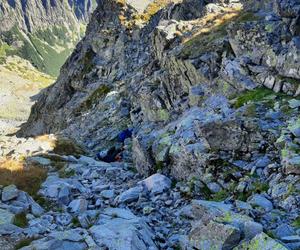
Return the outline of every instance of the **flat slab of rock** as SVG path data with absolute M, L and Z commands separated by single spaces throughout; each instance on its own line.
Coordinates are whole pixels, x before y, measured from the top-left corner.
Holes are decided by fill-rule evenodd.
M 18 234 L 22 232 L 23 230 L 23 229 L 12 224 L 0 224 L 0 235 L 5 235 Z M 0 248 L 1 250 L 3 249 L 1 248 Z
M 129 189 L 125 191 L 118 196 L 118 203 L 129 203 L 138 200 L 140 193 L 142 193 L 143 189 L 141 186 L 137 186 Z
M 140 218 L 133 215 L 129 210 L 123 209 L 117 209 L 111 208 L 106 210 L 104 215 L 100 215 L 99 221 L 99 225 L 95 225 L 89 229 L 97 245 L 108 249 L 121 250 L 156 250 L 157 248 L 152 240 L 153 234 L 150 229 L 144 221 Z
M 12 224 L 14 219 L 14 214 L 13 214 L 8 211 L 4 209 L 0 209 L 0 225 L 7 224 Z
M 34 241 L 28 246 L 22 248 L 22 250 L 53 250 L 57 249 L 64 250 L 83 250 L 87 249 L 87 244 L 78 240 L 74 241 L 74 237 L 71 236 L 66 238 L 65 235 L 69 235 L 74 233 L 72 232 L 66 231 L 68 232 L 58 232 L 57 234 L 43 238 L 39 240 Z M 61 235 L 57 238 L 55 237 L 59 235 Z M 82 237 L 78 238 L 82 240 Z M 78 236 L 77 234 L 73 236 Z
M 74 200 L 70 203 L 68 207 L 70 210 L 70 212 L 76 213 L 80 213 L 86 211 L 88 206 L 88 201 L 84 199 L 78 199 Z

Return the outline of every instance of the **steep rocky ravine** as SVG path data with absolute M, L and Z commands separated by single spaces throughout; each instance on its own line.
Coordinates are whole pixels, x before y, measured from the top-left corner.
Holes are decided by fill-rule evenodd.
M 57 82 L 42 92 L 33 108 L 29 119 L 17 134 L 20 138 L 12 137 L 3 142 L 2 155 L 16 159 L 22 154 L 27 165 L 33 165 L 48 171 L 48 176 L 37 195 L 28 191 L 42 207 L 27 194 L 13 186 L 7 186 L 2 189 L 2 201 L 0 211 L 0 234 L 4 235 L 2 246 L 28 238 L 25 249 L 220 249 L 264 249 L 300 249 L 300 139 L 299 100 L 300 88 L 300 3 L 296 0 L 258 1 L 214 1 L 194 0 L 172 1 L 143 1 L 144 5 L 137 1 L 99 0 L 98 6 L 91 19 L 85 36 L 62 68 Z M 114 147 L 123 149 L 122 157 L 111 163 L 95 160 L 96 153 L 106 151 Z M 120 141 L 120 136 L 127 128 L 132 129 L 132 136 Z M 25 216 L 27 224 L 13 223 L 19 213 Z

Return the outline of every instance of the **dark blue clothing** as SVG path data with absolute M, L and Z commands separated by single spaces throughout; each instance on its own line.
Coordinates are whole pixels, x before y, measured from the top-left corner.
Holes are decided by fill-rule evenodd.
M 104 157 L 101 157 L 99 152 L 97 155 L 98 160 L 110 163 L 111 162 L 115 162 L 116 160 L 116 156 L 123 151 L 121 149 L 117 149 L 114 147 L 113 147 L 106 153 L 108 154 Z
M 124 142 L 127 138 L 131 138 L 132 136 L 132 131 L 134 130 L 130 129 L 127 129 L 123 131 L 118 135 L 118 141 L 124 143 Z

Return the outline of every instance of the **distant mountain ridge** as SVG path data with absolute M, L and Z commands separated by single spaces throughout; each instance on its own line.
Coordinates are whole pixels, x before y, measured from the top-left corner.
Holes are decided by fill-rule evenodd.
M 1 25 L 0 30 L 0 58 L 4 59 L 7 55 L 16 54 L 30 61 L 36 67 L 40 70 L 53 76 L 58 75 L 60 68 L 74 48 L 76 44 L 84 34 L 86 25 L 89 20 L 89 16 L 96 6 L 96 0 L 5 0 L 0 2 L 0 21 Z

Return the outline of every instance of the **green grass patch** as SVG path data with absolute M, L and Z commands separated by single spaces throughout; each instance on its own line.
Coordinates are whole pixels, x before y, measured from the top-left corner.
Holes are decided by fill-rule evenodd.
M 239 95 L 236 100 L 234 106 L 235 108 L 239 108 L 246 104 L 250 102 L 259 102 L 263 100 L 267 97 L 275 94 L 272 90 L 262 87 L 260 88 L 255 88 L 257 89 L 247 91 L 240 94 Z
M 91 109 L 91 108 L 108 94 L 111 90 L 107 85 L 102 85 L 88 96 L 85 101 L 83 101 L 77 109 L 76 112 L 77 115 L 81 115 L 84 111 Z M 110 125 L 108 124 L 107 124 L 108 126 Z
M 300 216 L 298 216 L 294 221 L 292 224 L 292 226 L 298 229 L 300 229 Z
M 213 47 L 211 47 L 213 43 L 214 42 L 218 40 L 224 39 L 227 34 L 226 29 L 226 24 L 213 28 L 210 32 L 203 33 L 196 36 L 187 42 L 186 43 L 182 51 L 180 56 L 184 58 L 187 58 L 191 56 L 195 57 L 206 51 L 208 51 Z
M 79 219 L 77 217 L 73 217 L 71 223 L 74 225 L 72 226 L 76 228 L 81 226 Z
M 18 250 L 16 249 L 20 249 L 22 248 L 30 245 L 33 240 L 34 242 L 34 238 L 26 238 L 24 239 L 23 239 L 17 242 L 15 246 L 15 249 Z
M 269 187 L 268 183 L 265 183 L 263 182 L 258 181 L 254 183 L 253 186 L 254 186 L 254 190 L 251 191 L 254 193 L 263 193 L 268 191 Z
M 51 201 L 38 194 L 37 194 L 31 197 L 36 201 L 34 202 L 36 202 L 47 211 L 49 211 L 53 209 L 53 208 L 57 206 Z
M 59 173 L 59 177 L 62 178 L 69 178 L 73 176 L 75 176 L 76 173 L 75 170 L 72 170 L 68 171 L 64 168 L 62 169 L 57 173 Z
M 0 64 L 2 64 L 6 62 L 6 60 L 5 60 L 7 56 L 12 54 L 13 50 L 13 48 L 6 43 L 1 41 L 0 39 Z
M 96 55 L 96 53 L 91 49 L 89 50 L 88 50 L 82 60 L 83 69 L 82 70 L 81 75 L 82 79 L 84 76 L 92 71 L 95 65 L 93 61 L 93 60 Z
M 231 194 L 228 192 L 229 191 L 224 189 L 216 193 L 211 195 L 213 197 L 209 200 L 218 201 L 223 201 Z
M 104 85 L 102 85 L 92 93 L 84 103 L 84 106 L 88 109 L 90 109 L 93 105 L 95 103 L 106 96 L 111 90 L 108 86 Z
M 235 193 L 234 192 L 234 196 L 236 200 L 240 200 L 246 202 L 249 197 L 253 194 L 258 193 L 263 193 L 268 191 L 269 187 L 270 186 L 266 183 L 260 182 L 261 181 L 257 181 L 252 184 L 253 188 L 251 190 L 243 192 Z
M 28 225 L 28 221 L 26 217 L 26 213 L 22 213 L 15 215 L 15 217 L 13 223 L 15 225 L 22 228 L 26 228 Z

